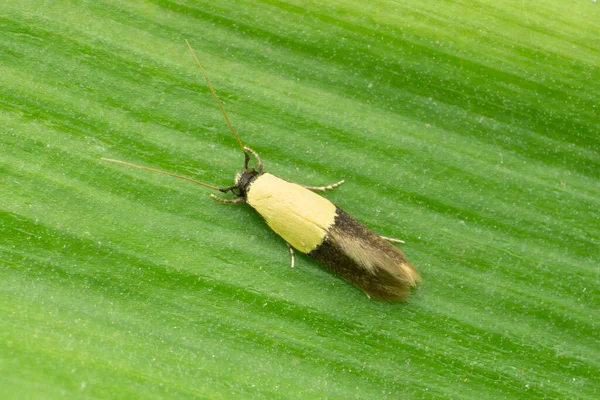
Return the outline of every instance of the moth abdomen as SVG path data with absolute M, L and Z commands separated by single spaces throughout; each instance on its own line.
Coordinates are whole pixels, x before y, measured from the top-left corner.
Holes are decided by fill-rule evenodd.
M 406 300 L 410 293 L 410 288 L 418 283 L 421 279 L 419 274 L 411 263 L 407 261 L 403 253 L 387 241 L 371 231 L 346 212 L 336 207 L 334 224 L 330 226 L 321 244 L 307 254 L 318 261 L 324 266 L 362 290 L 370 297 L 382 300 Z

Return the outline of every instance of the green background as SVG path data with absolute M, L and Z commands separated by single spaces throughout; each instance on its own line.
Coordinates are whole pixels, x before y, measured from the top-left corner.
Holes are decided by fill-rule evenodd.
M 159 1 L 5 2 L 0 8 L 0 373 L 3 398 L 473 398 L 600 398 L 599 294 L 600 284 L 600 36 L 598 3 L 588 1 L 370 2 L 358 1 Z M 181 173 L 221 187 L 231 184 L 244 159 L 183 41 L 193 44 L 244 143 L 260 153 L 268 171 L 293 182 L 322 186 L 346 178 L 346 185 L 325 195 L 379 234 L 405 239 L 404 251 L 424 277 L 408 303 L 377 303 L 301 254 L 291 270 L 286 246 L 247 205 L 223 205 L 209 199 L 210 190 L 188 182 L 100 161 L 105 156 Z

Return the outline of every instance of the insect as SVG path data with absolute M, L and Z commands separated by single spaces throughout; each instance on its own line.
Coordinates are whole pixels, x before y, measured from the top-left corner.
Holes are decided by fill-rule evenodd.
M 213 198 L 223 203 L 247 203 L 261 215 L 272 230 L 284 239 L 290 252 L 292 269 L 295 262 L 294 249 L 306 254 L 360 289 L 370 298 L 393 301 L 408 299 L 410 288 L 421 281 L 419 273 L 400 250 L 389 243 L 402 241 L 377 235 L 330 201 L 314 192 L 333 189 L 343 184 L 343 180 L 328 186 L 317 187 L 300 185 L 286 181 L 266 172 L 261 159 L 255 151 L 243 144 L 227 115 L 222 104 L 207 75 L 187 39 L 186 44 L 203 75 L 245 157 L 244 169 L 237 173 L 234 186 L 220 188 L 188 177 L 105 157 L 103 161 L 114 162 L 187 180 L 221 192 L 234 194 L 236 199 L 226 199 L 210 194 Z M 255 160 L 258 168 L 250 167 L 250 154 Z

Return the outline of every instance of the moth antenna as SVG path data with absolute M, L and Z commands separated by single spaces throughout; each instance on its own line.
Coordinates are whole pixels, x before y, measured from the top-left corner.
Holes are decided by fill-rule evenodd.
M 208 86 L 215 98 L 220 108 L 231 131 L 235 137 L 240 147 L 244 153 L 246 158 L 246 169 L 249 159 L 249 157 L 245 149 L 243 144 L 226 113 L 224 107 L 217 94 L 209 79 L 208 75 L 201 64 L 196 55 L 193 49 L 189 43 L 187 39 L 184 40 L 189 49 L 196 63 L 201 70 L 204 76 Z
M 186 176 L 179 175 L 165 171 L 159 170 L 154 168 L 142 166 L 123 161 L 114 159 L 105 158 L 101 158 L 101 160 L 109 162 L 116 163 L 139 169 L 146 170 L 162 174 L 192 182 L 212 189 L 223 192 L 227 190 L 211 185 L 205 183 Z

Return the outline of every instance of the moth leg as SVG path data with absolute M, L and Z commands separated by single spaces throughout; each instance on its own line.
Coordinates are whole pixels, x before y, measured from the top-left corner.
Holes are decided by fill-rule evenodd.
M 248 147 L 245 147 L 244 145 L 244 150 L 249 152 L 252 153 L 256 160 L 258 165 L 260 175 L 261 174 L 264 172 L 264 166 L 259 156 L 255 151 Z M 246 161 L 246 166 L 245 164 L 246 170 L 248 167 L 248 161 Z
M 295 264 L 295 258 L 294 251 L 292 247 L 289 243 L 286 242 L 286 244 L 290 253 L 291 257 L 291 268 L 294 268 Z
M 383 239 L 393 243 L 399 243 L 404 244 L 405 242 L 405 241 L 398 239 L 383 236 L 379 236 Z
M 228 204 L 241 203 L 245 203 L 245 199 L 240 197 L 241 198 L 233 199 L 225 199 L 217 196 L 213 194 L 210 194 L 211 197 L 216 200 L 222 203 Z
M 345 182 L 344 180 L 340 180 L 340 181 L 330 185 L 326 186 L 310 186 L 300 185 L 307 189 L 315 191 L 325 191 L 329 190 L 334 189 L 340 186 Z

